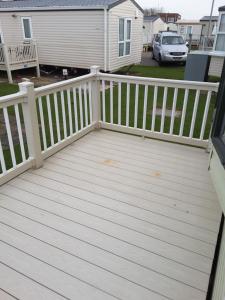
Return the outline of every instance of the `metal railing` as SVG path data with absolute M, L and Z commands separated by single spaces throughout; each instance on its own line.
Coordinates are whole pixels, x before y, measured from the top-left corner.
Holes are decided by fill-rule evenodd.
M 170 141 L 207 148 L 215 98 L 214 94 L 218 88 L 218 83 L 204 83 L 117 75 L 100 73 L 98 67 L 92 67 L 90 74 L 73 79 L 56 83 L 35 89 L 32 82 L 24 82 L 19 84 L 20 92 L 0 98 L 0 185 L 15 177 L 22 172 L 32 167 L 38 168 L 42 166 L 43 160 L 60 150 L 97 127 Z
M 207 37 L 208 36 L 202 36 L 200 40 L 199 49 L 200 50 L 212 50 L 214 46 L 215 36 L 211 36 Z

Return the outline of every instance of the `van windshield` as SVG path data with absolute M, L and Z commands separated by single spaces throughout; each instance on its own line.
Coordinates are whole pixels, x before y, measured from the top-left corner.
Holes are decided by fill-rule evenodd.
M 182 37 L 180 36 L 165 36 L 167 37 L 163 37 L 162 42 L 163 45 L 177 45 L 184 44 L 184 41 Z

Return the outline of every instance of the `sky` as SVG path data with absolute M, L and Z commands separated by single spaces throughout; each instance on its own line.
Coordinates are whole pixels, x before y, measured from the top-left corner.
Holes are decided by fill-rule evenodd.
M 159 7 L 163 7 L 166 13 L 167 12 L 176 12 L 182 15 L 182 19 L 199 19 L 204 16 L 206 15 L 210 15 L 212 0 L 135 0 L 144 8 Z M 214 9 L 213 15 L 218 15 L 218 7 L 223 6 L 225 6 L 225 0 L 215 0 Z

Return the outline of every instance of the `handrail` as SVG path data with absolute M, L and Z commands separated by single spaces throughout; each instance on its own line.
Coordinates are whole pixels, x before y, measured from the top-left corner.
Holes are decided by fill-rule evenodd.
M 6 107 L 17 104 L 24 102 L 25 96 L 28 94 L 25 92 L 21 92 L 22 91 L 12 94 L 0 97 L 0 108 Z
M 167 79 L 143 77 L 122 75 L 98 73 L 98 78 L 101 80 L 107 80 L 121 81 L 125 80 L 128 82 L 136 84 L 136 83 L 141 84 L 152 84 L 158 86 L 176 87 L 189 88 L 195 88 L 193 89 L 201 88 L 201 90 L 208 90 L 217 92 L 220 83 L 200 82 L 195 81 L 175 80 Z
M 59 91 L 62 89 L 69 88 L 67 87 L 72 86 L 75 84 L 79 84 L 81 81 L 88 80 L 95 77 L 96 76 L 91 73 L 86 75 L 85 75 L 75 78 L 62 81 L 44 86 L 36 88 L 35 89 L 35 93 L 36 97 L 44 96 L 46 94 L 44 93 L 49 93 Z

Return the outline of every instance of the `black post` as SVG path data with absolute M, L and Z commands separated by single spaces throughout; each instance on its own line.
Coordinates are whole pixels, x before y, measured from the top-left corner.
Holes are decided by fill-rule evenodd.
M 215 282 L 217 268 L 218 264 L 219 256 L 221 245 L 222 238 L 223 234 L 224 222 L 224 215 L 222 215 L 219 232 L 217 242 L 216 248 L 211 271 L 208 288 L 206 299 L 207 300 L 211 300 L 213 295 L 213 291 Z
M 216 105 L 216 110 L 212 131 L 212 136 L 211 136 L 213 144 L 221 161 L 221 163 L 225 168 L 225 155 L 224 142 L 221 140 L 222 126 L 224 118 L 225 108 L 225 63 L 224 61 L 223 69 L 220 81 L 220 84 L 217 96 Z

